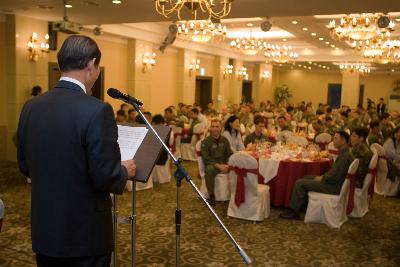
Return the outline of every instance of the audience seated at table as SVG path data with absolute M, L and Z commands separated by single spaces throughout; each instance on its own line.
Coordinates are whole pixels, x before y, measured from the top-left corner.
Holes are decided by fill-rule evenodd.
M 299 213 L 306 207 L 308 200 L 308 191 L 319 192 L 328 194 L 339 195 L 342 185 L 345 180 L 347 174 L 347 170 L 354 158 L 350 152 L 348 144 L 349 142 L 349 134 L 343 131 L 338 131 L 334 136 L 333 142 L 335 147 L 339 150 L 339 154 L 331 169 L 328 172 L 321 176 L 317 176 L 307 175 L 296 181 L 292 194 L 290 202 L 290 209 L 280 214 L 280 217 L 286 219 L 300 219 Z
M 253 143 L 259 143 L 263 142 L 268 141 L 268 137 L 263 134 L 263 132 L 265 128 L 265 120 L 262 116 L 258 115 L 259 116 L 255 116 L 254 119 L 255 131 L 252 133 L 246 136 L 245 140 L 244 141 L 244 145 L 246 148 L 248 144 Z
M 359 159 L 359 163 L 358 168 L 356 174 L 356 188 L 362 188 L 363 186 L 364 180 L 366 176 L 369 169 L 369 165 L 373 154 L 369 147 L 366 143 L 366 138 L 368 135 L 368 128 L 356 128 L 351 134 L 351 152 L 354 157 L 355 158 Z
M 231 115 L 227 120 L 225 124 L 224 131 L 222 135 L 228 140 L 231 147 L 232 152 L 235 152 L 244 150 L 244 146 L 241 135 L 240 130 L 240 125 L 239 118 L 234 115 Z
M 280 131 L 291 131 L 293 130 L 291 126 L 288 123 L 285 116 L 284 115 L 280 115 L 282 116 L 279 116 L 277 122 L 278 120 L 278 124 Z
M 225 137 L 220 134 L 222 129 L 221 122 L 217 119 L 212 119 L 210 129 L 210 136 L 206 137 L 202 142 L 201 149 L 201 154 L 205 167 L 205 176 L 206 186 L 210 196 L 209 201 L 210 205 L 214 206 L 216 205 L 214 191 L 215 178 L 218 173 L 228 173 L 229 169 L 228 162 L 229 158 L 232 153 L 231 146 L 228 141 Z

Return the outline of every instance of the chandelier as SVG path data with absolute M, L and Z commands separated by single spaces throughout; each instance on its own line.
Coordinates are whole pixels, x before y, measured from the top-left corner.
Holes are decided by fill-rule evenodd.
M 254 38 L 250 36 L 248 37 L 238 38 L 230 42 L 230 47 L 239 50 L 243 53 L 249 55 L 255 55 L 259 53 L 263 48 L 263 41 L 260 39 Z
M 284 45 L 285 46 L 273 45 L 272 45 L 268 43 L 264 43 L 264 55 L 267 59 L 269 61 L 273 61 L 277 63 L 289 63 L 296 60 L 299 57 L 297 53 L 292 51 L 292 47 Z
M 340 70 L 345 71 L 352 72 L 356 72 L 356 71 L 363 75 L 367 75 L 370 73 L 371 69 L 370 64 L 360 63 L 340 63 L 339 66 Z
M 167 18 L 173 17 L 175 13 L 179 20 L 188 19 L 196 19 L 199 17 L 210 19 L 213 18 L 220 19 L 226 16 L 230 13 L 231 9 L 231 5 L 234 0 L 154 0 L 155 4 L 156 11 L 160 14 Z
M 394 31 L 395 23 L 389 19 L 389 17 L 382 13 L 368 14 L 364 13 L 362 14 L 352 14 L 343 16 L 340 20 L 340 24 L 336 24 L 335 20 L 330 21 L 328 27 L 333 37 L 338 37 L 339 39 L 346 38 L 352 40 L 368 40 L 373 38 L 379 36 L 385 35 L 386 37 L 390 37 L 390 32 Z
M 38 60 L 39 56 L 39 52 L 49 53 L 49 36 L 47 33 L 45 36 L 45 41 L 40 43 L 40 45 L 39 46 L 38 34 L 35 32 L 34 31 L 30 37 L 27 45 L 29 53 L 29 60 L 35 62 Z
M 219 23 L 214 23 L 210 20 L 192 20 L 190 21 L 181 21 L 177 23 L 178 29 L 178 35 L 192 40 L 196 42 L 207 42 L 212 39 L 218 41 L 222 41 L 225 37 L 227 32 L 226 27 Z
M 400 57 L 400 40 L 388 40 L 384 41 L 379 38 L 371 41 L 368 40 L 364 41 L 353 42 L 352 47 L 358 51 L 360 51 L 364 57 L 381 64 L 386 64 L 390 62 L 394 62 L 399 61 Z

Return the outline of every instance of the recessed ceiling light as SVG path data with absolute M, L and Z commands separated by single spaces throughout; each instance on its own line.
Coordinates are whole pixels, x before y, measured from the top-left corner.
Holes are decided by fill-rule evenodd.
M 284 42 L 288 40 L 285 38 L 281 40 L 284 41 Z
M 310 70 L 313 68 L 309 67 L 307 68 Z
M 312 61 L 307 62 L 310 64 L 312 64 Z
M 320 36 L 319 40 L 322 41 L 325 39 L 321 37 Z
M 397 18 L 396 21 L 400 22 L 400 18 Z
M 113 0 L 112 3 L 115 4 L 120 4 L 123 2 L 120 0 Z
M 334 48 L 336 46 L 332 44 L 331 47 Z
M 322 65 L 318 65 L 318 67 L 322 67 Z
M 307 68 L 307 66 L 302 66 L 305 68 Z
M 325 69 L 326 67 L 327 66 L 323 66 L 321 67 Z
M 390 71 L 395 72 L 395 70 L 393 69 Z
M 72 5 L 70 4 L 65 4 L 65 7 L 68 8 L 72 8 Z
M 300 64 L 297 66 L 302 67 L 302 65 Z
M 304 31 L 308 31 L 308 28 L 304 27 L 303 30 Z
M 254 25 L 252 23 L 248 23 L 247 25 L 248 27 L 252 27 Z
M 326 42 L 324 43 L 328 45 L 331 43 L 328 41 Z
M 327 67 L 328 71 L 330 68 L 331 67 Z
M 339 50 L 339 48 L 337 47 L 334 49 Z
M 298 25 L 298 22 L 294 20 L 293 22 L 292 20 L 292 24 L 296 25 L 297 23 Z
M 317 34 L 313 32 L 314 33 L 311 33 L 312 36 L 316 36 Z

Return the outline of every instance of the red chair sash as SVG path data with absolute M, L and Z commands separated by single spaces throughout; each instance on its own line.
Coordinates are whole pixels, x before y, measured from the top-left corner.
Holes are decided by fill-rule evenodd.
M 241 203 L 245 202 L 245 191 L 244 178 L 247 173 L 252 173 L 256 175 L 258 175 L 258 170 L 256 169 L 246 169 L 233 166 L 228 167 L 230 170 L 235 172 L 237 176 L 237 182 L 235 196 L 235 203 L 238 208 L 241 204 Z
M 375 169 L 369 169 L 368 174 L 369 172 L 372 176 L 372 180 L 368 189 L 368 195 L 370 195 L 372 199 L 373 198 L 374 190 L 375 181 L 377 174 L 377 168 L 373 168 Z
M 329 152 L 329 154 L 337 155 L 340 153 L 338 152 L 340 151 L 331 149 L 327 151 Z
M 321 150 L 325 150 L 327 145 L 330 143 L 328 142 L 317 142 L 317 143 L 321 149 Z
M 350 187 L 348 201 L 347 206 L 346 213 L 349 214 L 351 213 L 354 207 L 354 198 L 355 188 L 356 178 L 356 174 L 347 174 L 347 176 L 346 178 L 350 180 Z

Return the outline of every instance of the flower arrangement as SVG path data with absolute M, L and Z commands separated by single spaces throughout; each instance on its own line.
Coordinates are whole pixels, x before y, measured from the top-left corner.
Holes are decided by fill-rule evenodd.
M 290 90 L 287 85 L 284 84 L 284 85 L 275 88 L 274 97 L 276 104 L 286 104 L 290 97 L 291 99 L 292 95 L 292 94 Z

